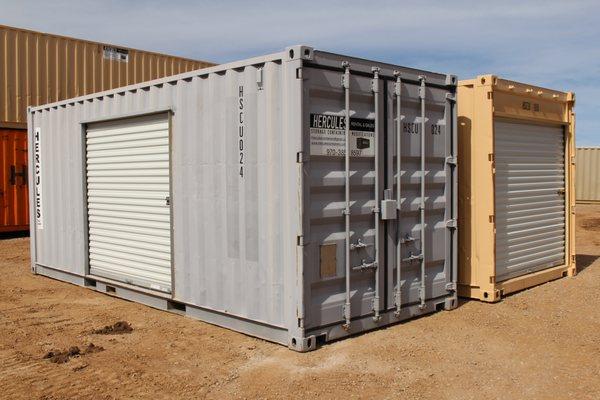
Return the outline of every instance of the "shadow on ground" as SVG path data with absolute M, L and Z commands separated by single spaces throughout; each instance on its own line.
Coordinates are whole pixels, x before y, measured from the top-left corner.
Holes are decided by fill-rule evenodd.
M 0 232 L 0 240 L 5 240 L 18 238 L 27 237 L 29 236 L 29 231 L 19 231 L 15 232 Z
M 577 254 L 579 255 L 576 255 L 576 261 L 577 269 L 578 273 L 583 271 L 594 263 L 600 256 L 596 255 Z

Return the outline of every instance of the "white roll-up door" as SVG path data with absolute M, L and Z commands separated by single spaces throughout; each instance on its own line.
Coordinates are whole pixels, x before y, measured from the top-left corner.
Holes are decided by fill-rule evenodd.
M 169 123 L 167 114 L 162 114 L 87 125 L 86 135 L 87 195 L 89 234 L 89 258 L 90 274 L 109 278 L 131 284 L 166 292 L 171 292 L 172 271 L 171 264 L 171 233 L 169 145 Z
M 495 151 L 496 265 L 496 277 L 498 281 L 563 264 L 565 260 L 565 177 L 564 131 L 562 127 L 555 127 L 513 122 L 495 122 Z

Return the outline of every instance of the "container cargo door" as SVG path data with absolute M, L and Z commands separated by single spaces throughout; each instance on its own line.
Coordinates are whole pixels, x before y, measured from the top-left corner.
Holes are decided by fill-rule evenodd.
M 172 282 L 171 249 L 170 167 L 169 120 L 168 114 L 163 114 L 87 125 L 86 135 L 87 187 L 87 201 L 89 232 L 89 269 L 91 274 L 165 292 L 170 292 Z
M 450 295 L 455 281 L 456 251 L 456 171 L 454 166 L 456 138 L 453 128 L 453 104 L 447 95 L 448 89 L 425 86 L 400 80 L 396 82 L 388 82 L 388 93 L 394 94 L 390 101 L 387 144 L 388 164 L 388 178 L 386 187 L 391 189 L 391 199 L 401 199 L 397 217 L 388 221 L 387 237 L 388 249 L 388 307 L 402 313 L 412 305 L 422 305 L 424 311 L 428 310 L 424 303 L 432 299 L 443 299 Z
M 19 130 L 5 129 L 7 130 L 0 130 L 0 171 L 1 175 L 0 179 L 0 232 L 27 230 L 29 222 L 28 199 L 27 143 L 27 132 L 23 130 Z
M 495 166 L 496 278 L 499 281 L 564 264 L 565 257 L 565 144 L 563 128 L 514 122 L 503 122 L 497 121 L 494 126 L 495 130 Z
M 310 153 L 309 160 L 305 165 L 308 176 L 306 182 L 304 224 L 306 261 L 305 274 L 307 299 L 306 328 L 313 328 L 325 325 L 343 323 L 346 292 L 345 253 L 345 104 L 344 89 L 340 84 L 340 72 L 314 68 L 305 68 L 305 83 L 309 93 L 305 101 L 306 119 L 305 146 Z M 379 187 L 383 189 L 383 135 L 375 133 L 374 95 L 380 96 L 383 105 L 382 89 L 378 94 L 373 93 L 371 76 L 350 75 L 350 127 L 351 131 L 350 172 L 350 287 L 351 315 L 353 319 L 374 313 L 376 273 L 380 276 L 380 300 L 375 306 L 382 308 L 384 293 L 383 279 L 384 265 L 383 249 L 378 254 L 379 269 L 370 268 L 375 260 L 375 246 L 376 228 L 383 232 L 383 222 L 374 223 L 375 193 L 375 179 L 379 179 Z M 380 158 L 380 176 L 375 176 L 375 140 L 379 140 Z M 383 234 L 380 240 L 383 244 Z

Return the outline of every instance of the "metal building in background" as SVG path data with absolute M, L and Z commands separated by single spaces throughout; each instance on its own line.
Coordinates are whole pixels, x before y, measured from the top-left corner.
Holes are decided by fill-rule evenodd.
M 577 203 L 588 204 L 600 204 L 600 147 L 579 147 L 576 153 L 576 199 Z
M 459 244 L 459 294 L 487 301 L 498 301 L 504 295 L 564 276 L 575 274 L 574 211 L 575 198 L 574 95 L 515 82 L 489 75 L 459 82 L 459 210 L 460 239 Z
M 209 63 L 100 43 L 32 31 L 0 25 L 0 124 L 3 155 L 0 164 L 0 231 L 28 230 L 27 180 L 25 176 L 27 171 L 19 160 L 27 157 L 26 134 L 26 111 L 28 106 L 34 106 L 168 76 L 213 65 Z
M 456 132 L 455 77 L 313 50 L 305 46 L 296 46 L 277 53 L 34 108 L 29 115 L 29 141 L 37 151 L 30 164 L 32 171 L 32 271 L 160 308 L 178 312 L 305 351 L 321 343 L 456 305 L 457 229 Z

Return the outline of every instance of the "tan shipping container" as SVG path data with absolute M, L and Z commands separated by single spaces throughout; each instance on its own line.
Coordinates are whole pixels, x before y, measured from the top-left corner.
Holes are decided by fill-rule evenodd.
M 43 33 L 0 25 L 0 128 L 26 128 L 26 107 L 50 103 L 62 100 L 195 70 L 214 65 L 210 63 L 107 44 Z
M 77 39 L 0 25 L 0 124 L 3 156 L 0 165 L 0 232 L 28 230 L 27 179 L 21 179 L 23 159 L 27 158 L 25 133 L 27 107 L 54 102 L 204 68 L 215 64 L 107 44 Z
M 504 295 L 562 277 L 575 275 L 574 211 L 575 191 L 574 179 L 575 159 L 575 135 L 574 94 L 556 91 L 502 79 L 491 74 L 459 82 L 458 93 L 459 159 L 459 295 L 491 302 L 500 300 Z
M 577 149 L 576 158 L 576 199 L 577 203 L 588 204 L 600 204 L 600 147 L 582 147 Z

